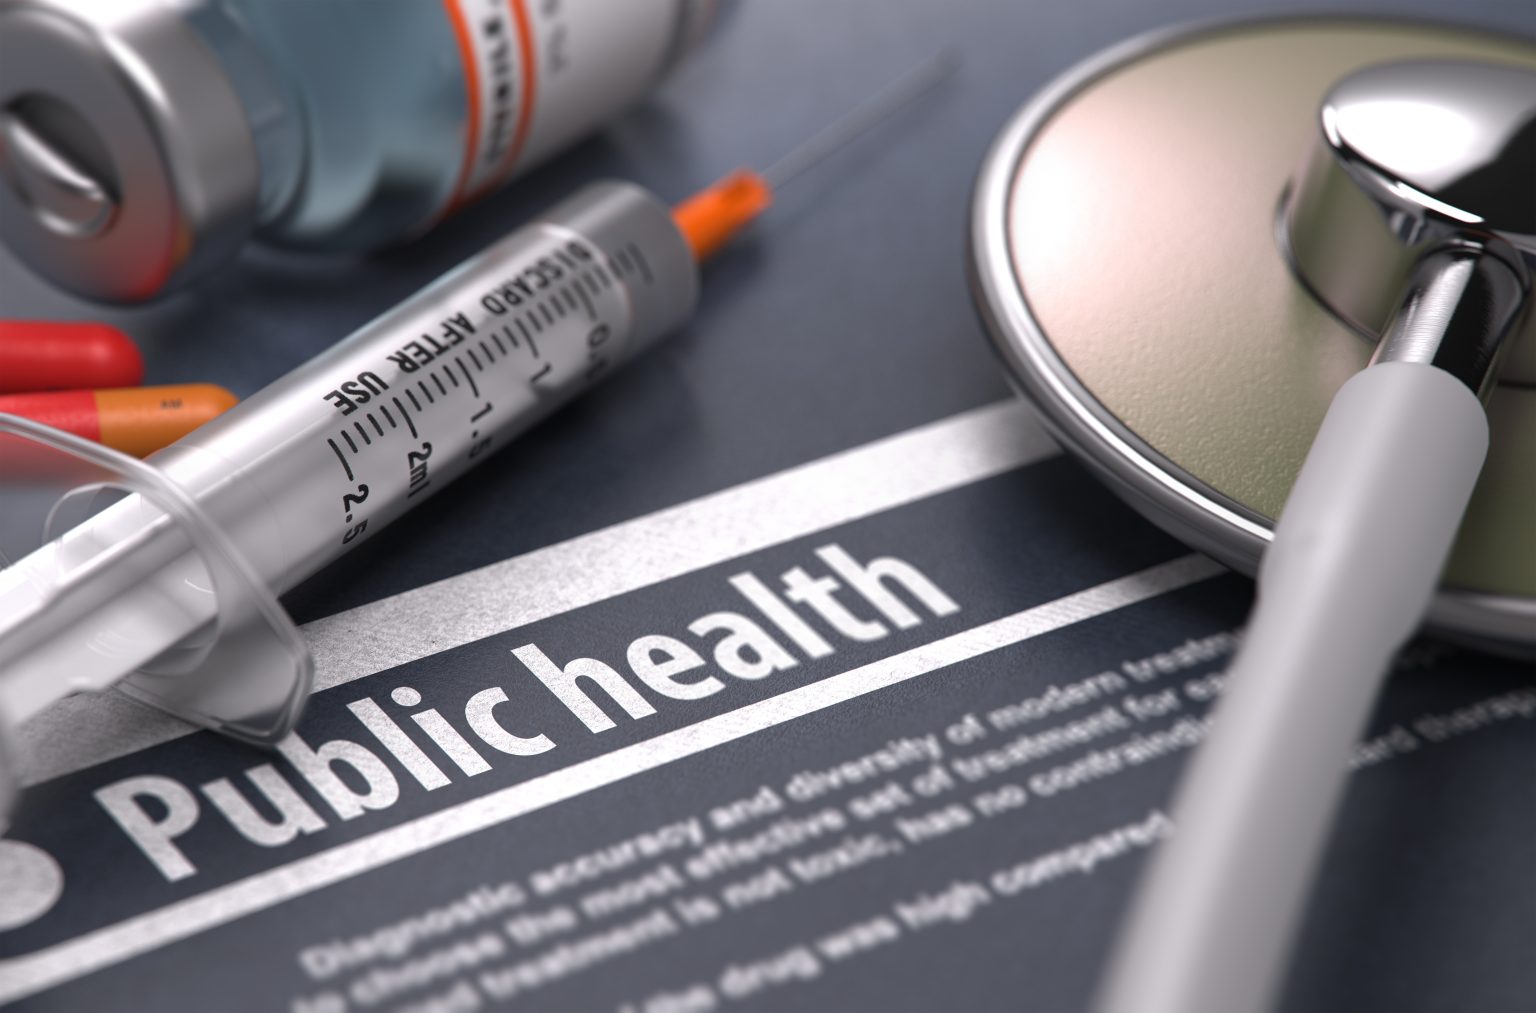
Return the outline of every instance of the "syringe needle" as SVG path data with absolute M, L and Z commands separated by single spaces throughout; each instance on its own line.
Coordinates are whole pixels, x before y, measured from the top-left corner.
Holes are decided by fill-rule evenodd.
M 687 239 L 698 261 L 709 257 L 771 206 L 775 191 L 922 96 L 955 73 L 960 63 L 957 53 L 945 49 L 820 130 L 761 172 L 741 168 L 679 203 L 673 210 L 674 221 Z
M 759 173 L 772 190 L 779 191 L 787 183 L 929 92 L 955 73 L 960 65 L 959 55 L 954 50 L 943 50 L 880 90 L 836 120 L 828 124 Z

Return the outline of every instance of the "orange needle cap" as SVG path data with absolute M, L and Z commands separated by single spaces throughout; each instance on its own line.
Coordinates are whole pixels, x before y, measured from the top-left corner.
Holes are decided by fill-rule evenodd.
M 771 206 L 773 198 L 772 189 L 762 176 L 750 170 L 740 169 L 686 199 L 673 209 L 674 221 L 688 242 L 697 260 L 701 262 L 715 253 L 733 237 Z

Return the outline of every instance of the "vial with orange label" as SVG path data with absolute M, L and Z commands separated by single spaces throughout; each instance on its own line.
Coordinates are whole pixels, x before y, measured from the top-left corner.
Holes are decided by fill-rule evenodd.
M 714 10 L 710 0 L 0 0 L 0 233 L 37 272 L 77 294 L 108 301 L 139 302 L 185 284 L 226 260 L 253 235 L 278 245 L 326 249 L 367 249 L 408 238 L 558 151 L 643 97 L 698 41 Z

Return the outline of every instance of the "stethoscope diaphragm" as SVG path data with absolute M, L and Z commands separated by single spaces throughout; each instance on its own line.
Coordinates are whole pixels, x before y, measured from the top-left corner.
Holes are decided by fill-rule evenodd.
M 1172 533 L 1237 568 L 1252 573 L 1325 411 L 1339 387 L 1367 364 L 1373 345 L 1315 276 L 1317 270 L 1356 270 L 1363 261 L 1347 249 L 1308 276 L 1295 267 L 1284 198 L 1304 174 L 1318 128 L 1318 105 L 1334 83 L 1365 66 L 1413 58 L 1469 59 L 1536 69 L 1536 45 L 1445 26 L 1390 20 L 1304 18 L 1232 23 L 1135 39 L 1077 69 L 1025 107 L 1005 126 L 983 165 L 971 209 L 970 263 L 977 304 L 1015 385 L 1031 400 L 1061 440 L 1133 505 Z M 1428 619 L 1430 628 L 1489 648 L 1529 652 L 1536 641 L 1536 337 L 1533 313 L 1515 342 L 1488 407 L 1493 436 L 1489 456 Z

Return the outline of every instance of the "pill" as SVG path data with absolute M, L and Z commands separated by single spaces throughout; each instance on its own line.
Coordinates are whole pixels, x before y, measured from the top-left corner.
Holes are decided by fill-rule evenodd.
M 139 351 L 130 339 L 115 328 L 104 324 L 83 322 L 70 323 L 0 320 L 0 394 L 30 391 L 96 389 L 134 386 L 142 382 L 143 364 Z
M 0 413 L 18 415 L 94 441 L 141 458 L 171 443 L 238 403 L 233 393 L 210 383 L 120 389 L 41 392 L 0 395 Z

